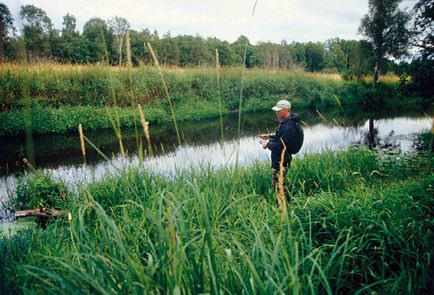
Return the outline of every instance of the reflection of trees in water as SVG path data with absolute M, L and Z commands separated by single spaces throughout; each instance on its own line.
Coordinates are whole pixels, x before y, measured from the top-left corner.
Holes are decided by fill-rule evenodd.
M 380 138 L 379 133 L 378 126 L 376 127 L 375 128 L 374 119 L 370 117 L 368 125 L 368 130 L 367 130 L 363 133 L 362 138 L 360 143 L 364 145 L 367 145 L 370 149 L 377 148 L 386 148 L 390 149 L 399 148 L 400 144 L 395 142 L 397 141 L 394 138 L 394 130 L 391 130 L 389 134 L 383 138 Z
M 420 116 L 420 112 L 406 110 L 400 113 L 383 111 L 366 114 L 358 108 L 346 107 L 345 114 L 339 109 L 324 110 L 321 112 L 327 119 L 326 123 L 314 112 L 299 111 L 300 118 L 310 126 L 322 124 L 328 127 L 338 126 L 343 129 L 344 135 L 353 138 L 357 137 L 355 133 L 360 133 L 360 127 L 364 125 L 368 117 L 371 118 L 368 131 L 362 134 L 361 139 L 358 143 L 371 145 L 373 147 L 382 144 L 389 146 L 393 145 L 392 138 L 378 139 L 379 130 L 374 125 L 374 120 L 378 118 L 392 118 L 400 115 L 411 116 Z M 83 164 L 78 135 L 74 134 L 40 135 L 33 136 L 35 166 L 39 168 L 56 168 L 60 166 Z M 195 122 L 180 122 L 179 127 L 183 144 L 194 145 L 209 145 L 219 141 L 221 137 L 220 130 L 220 119 Z M 253 136 L 265 132 L 274 132 L 277 125 L 274 111 L 257 113 L 247 113 L 242 116 L 241 136 Z M 22 137 L 7 138 L 3 141 L 7 144 L 0 144 L 0 175 L 5 174 L 6 168 L 10 174 L 19 171 L 17 164 L 18 157 L 26 148 L 26 137 Z M 171 124 L 157 126 L 150 124 L 150 130 L 155 156 L 166 154 L 175 151 L 178 144 L 176 135 Z M 92 132 L 85 132 L 86 136 L 105 154 L 110 158 L 118 153 L 119 147 L 113 130 L 101 130 Z M 124 147 L 130 156 L 138 152 L 138 144 L 137 133 L 142 139 L 143 147 L 147 148 L 146 141 L 142 135 L 143 131 L 139 128 L 137 132 L 133 129 L 122 130 Z M 238 121 L 237 113 L 226 117 L 224 123 L 225 140 L 232 140 L 237 137 Z M 103 161 L 100 155 L 94 150 L 87 146 L 87 164 L 93 165 Z
M 379 142 L 378 133 L 379 135 L 378 128 L 374 128 L 374 119 L 370 117 L 369 122 L 368 132 L 367 132 L 364 140 L 365 142 L 371 149 L 375 147 Z

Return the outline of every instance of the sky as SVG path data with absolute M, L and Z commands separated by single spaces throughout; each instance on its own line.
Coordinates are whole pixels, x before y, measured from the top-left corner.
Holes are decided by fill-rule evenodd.
M 283 39 L 289 43 L 293 41 L 301 42 L 316 41 L 323 42 L 331 38 L 354 39 L 358 40 L 363 37 L 357 34 L 361 18 L 368 12 L 368 0 L 151 0 L 7 0 L 2 2 L 7 5 L 15 20 L 15 25 L 19 30 L 19 10 L 22 5 L 31 4 L 44 10 L 52 21 L 56 29 L 62 29 L 63 16 L 69 13 L 77 17 L 77 29 L 81 31 L 84 24 L 92 17 L 99 17 L 106 20 L 118 15 L 128 20 L 132 28 L 139 31 L 143 29 L 157 30 L 160 36 L 170 31 L 172 36 L 187 34 L 192 35 L 198 34 L 203 37 L 214 37 L 231 42 L 235 41 L 240 35 L 247 36 L 253 45 L 259 41 L 280 43 Z M 413 6 L 415 1 L 405 0 L 403 6 Z

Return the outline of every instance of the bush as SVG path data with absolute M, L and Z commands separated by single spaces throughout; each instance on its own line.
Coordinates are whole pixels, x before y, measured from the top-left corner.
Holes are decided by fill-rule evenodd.
M 38 173 L 37 174 L 33 174 L 20 179 L 15 191 L 15 192 L 9 200 L 8 206 L 16 210 L 20 210 L 40 208 L 55 208 L 62 209 L 68 207 L 68 192 L 65 186 L 62 182 L 53 179 L 49 174 Z

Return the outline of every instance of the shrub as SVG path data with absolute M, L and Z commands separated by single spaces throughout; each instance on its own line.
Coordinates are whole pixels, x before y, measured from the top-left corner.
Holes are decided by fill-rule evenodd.
M 53 179 L 50 175 L 42 173 L 38 173 L 36 174 L 29 175 L 20 179 L 15 191 L 15 192 L 9 200 L 8 206 L 15 210 L 19 210 L 39 208 L 58 208 L 60 209 L 68 207 L 68 193 L 66 187 L 62 182 Z

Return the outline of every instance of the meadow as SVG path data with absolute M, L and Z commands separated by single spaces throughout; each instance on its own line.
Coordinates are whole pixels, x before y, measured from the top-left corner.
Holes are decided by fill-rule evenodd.
M 361 148 L 312 154 L 294 160 L 288 178 L 290 198 L 284 207 L 276 202 L 276 192 L 271 187 L 271 172 L 268 163 L 259 162 L 245 167 L 231 166 L 221 169 L 206 165 L 190 171 L 179 171 L 169 176 L 161 176 L 140 166 L 123 168 L 101 180 L 72 189 L 50 176 L 39 172 L 22 177 L 6 205 L 14 210 L 36 207 L 57 207 L 65 212 L 64 217 L 51 221 L 44 230 L 33 223 L 15 232 L 2 232 L 0 239 L 0 292 L 8 294 L 46 293 L 51 294 L 140 294 L 144 293 L 193 294 L 258 294 L 283 293 L 304 294 L 371 293 L 392 294 L 401 293 L 418 294 L 433 291 L 433 213 L 432 134 L 426 133 L 419 138 L 420 151 L 409 154 L 387 154 Z M 177 120 L 200 120 L 233 112 L 239 113 L 238 137 L 240 133 L 241 113 L 269 109 L 277 99 L 289 99 L 295 107 L 316 109 L 331 106 L 342 110 L 348 106 L 407 106 L 420 102 L 418 98 L 401 96 L 397 81 L 384 81 L 375 88 L 367 81 L 347 82 L 335 75 L 234 68 L 223 68 L 219 71 L 203 68 L 185 69 L 163 68 L 164 80 L 156 68 L 142 67 L 132 69 L 44 64 L 25 66 L 8 64 L 0 69 L 1 96 L 0 135 L 13 135 L 25 132 L 42 133 L 59 133 L 76 130 L 79 123 L 86 130 L 113 127 L 123 153 L 121 127 L 141 124 L 147 136 L 147 121 L 159 123 L 173 120 L 180 145 Z M 91 145 L 91 141 L 81 134 L 81 141 Z M 140 119 L 137 104 L 144 106 Z
M 121 127 L 130 127 L 137 123 L 138 114 L 137 105 L 143 106 L 147 121 L 158 124 L 171 121 L 171 114 L 163 82 L 156 68 L 145 66 L 134 68 L 121 68 L 98 65 L 64 65 L 49 63 L 32 65 L 12 64 L 0 64 L 0 136 L 23 134 L 27 131 L 37 134 L 76 132 L 78 124 L 82 124 L 84 130 L 94 130 L 111 128 L 114 116 L 118 118 Z M 241 99 L 243 112 L 268 110 L 272 104 L 281 99 L 289 99 L 297 109 L 318 109 L 350 105 L 402 108 L 422 104 L 421 98 L 401 94 L 396 78 L 385 76 L 374 90 L 369 80 L 355 81 L 345 81 L 335 74 L 309 73 L 298 71 L 252 69 L 244 70 L 242 68 L 224 67 L 217 72 L 214 68 L 162 68 L 169 96 L 176 111 L 178 121 L 191 121 L 216 118 L 221 114 L 238 111 Z
M 433 211 L 432 136 L 427 132 L 420 141 L 424 151 L 407 155 L 389 155 L 361 148 L 338 152 L 326 151 L 320 154 L 312 154 L 293 161 L 288 183 L 291 198 L 284 216 L 276 203 L 276 192 L 270 188 L 271 178 L 268 163 L 258 163 L 242 168 L 229 167 L 219 170 L 205 166 L 193 171 L 179 171 L 169 178 L 154 174 L 139 167 L 132 167 L 72 192 L 48 175 L 38 174 L 22 178 L 11 201 L 17 209 L 30 202 L 36 206 L 56 206 L 72 214 L 51 222 L 45 230 L 33 226 L 10 235 L 4 233 L 0 240 L 0 290 L 5 294 L 37 293 L 100 294 L 162 293 L 179 294 L 275 294 L 335 294 L 339 293 L 366 294 L 374 292 L 384 294 L 427 294 L 433 290 Z

